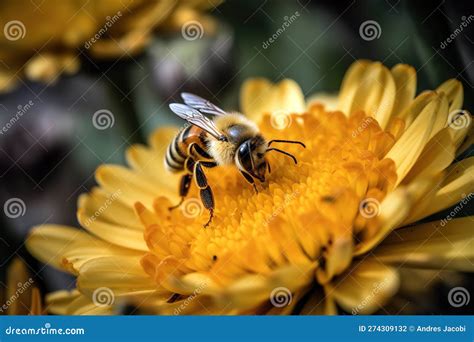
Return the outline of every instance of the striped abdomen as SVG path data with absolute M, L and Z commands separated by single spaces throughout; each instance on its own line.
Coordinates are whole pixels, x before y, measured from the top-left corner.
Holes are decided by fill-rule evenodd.
M 212 159 L 206 151 L 207 149 L 206 137 L 207 133 L 199 127 L 193 126 L 188 126 L 180 131 L 173 140 L 168 147 L 165 159 L 165 164 L 167 169 L 172 172 L 180 172 L 186 169 L 185 165 L 188 158 L 193 159 L 187 162 L 194 165 L 193 160 L 208 160 Z

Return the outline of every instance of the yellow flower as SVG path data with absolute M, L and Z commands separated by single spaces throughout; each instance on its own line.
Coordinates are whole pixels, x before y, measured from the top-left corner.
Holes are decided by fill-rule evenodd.
M 374 312 L 385 304 L 399 287 L 399 267 L 411 267 L 473 271 L 474 247 L 472 217 L 452 218 L 431 223 L 413 224 L 472 195 L 474 159 L 470 158 L 451 164 L 470 130 L 470 115 L 460 111 L 463 99 L 462 84 L 450 79 L 434 91 L 423 92 L 415 98 L 416 74 L 412 67 L 400 64 L 389 70 L 379 62 L 359 61 L 351 66 L 344 78 L 337 103 L 338 111 L 327 111 L 322 103 L 314 100 L 307 106 L 299 86 L 293 81 L 285 80 L 275 85 L 263 79 L 248 80 L 241 90 L 241 106 L 244 113 L 258 122 L 264 136 L 304 141 L 307 148 L 287 147 L 299 160 L 297 166 L 282 155 L 269 155 L 272 172 L 256 194 L 234 167 L 218 167 L 208 171 L 209 184 L 213 187 L 216 203 L 215 218 L 207 229 L 202 228 L 209 216 L 199 203 L 196 188 L 192 190 L 181 210 L 167 211 L 177 200 L 178 176 L 166 173 L 163 164 L 164 152 L 178 129 L 161 127 L 150 139 L 150 147 L 135 145 L 128 150 L 127 157 L 130 168 L 112 165 L 100 166 L 95 174 L 99 186 L 79 199 L 78 220 L 86 231 L 50 225 L 34 228 L 27 242 L 28 249 L 38 258 L 77 276 L 77 288 L 73 295 L 63 292 L 49 297 L 51 312 L 85 313 L 81 305 L 97 298 L 99 290 L 107 289 L 114 296 L 107 304 L 130 301 L 144 312 L 174 314 L 286 314 L 294 312 L 304 314 L 337 313 L 337 306 L 348 312 L 364 314 Z
M 95 58 L 121 58 L 136 54 L 150 41 L 155 30 L 166 31 L 181 29 L 182 24 L 197 19 L 205 32 L 212 32 L 214 24 L 210 19 L 202 16 L 203 11 L 218 5 L 222 0 L 199 0 L 195 1 L 157 0 L 86 1 L 80 0 L 46 1 L 36 4 L 28 0 L 1 2 L 0 9 L 2 15 L 1 26 L 3 33 L 0 37 L 0 92 L 8 91 L 17 85 L 22 75 L 31 80 L 51 83 L 55 82 L 61 73 L 74 74 L 79 69 L 81 54 L 89 54 Z
M 7 270 L 7 282 L 5 291 L 0 291 L 0 315 L 40 315 L 44 314 L 40 293 L 38 288 L 34 285 L 34 281 L 30 276 L 25 265 L 21 259 L 14 258 Z

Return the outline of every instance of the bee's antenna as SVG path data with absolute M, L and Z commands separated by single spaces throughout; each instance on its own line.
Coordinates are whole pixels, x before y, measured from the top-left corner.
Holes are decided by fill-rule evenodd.
M 296 157 L 289 153 L 279 149 L 275 148 L 270 148 L 266 150 L 266 152 L 275 151 L 285 155 L 291 158 L 292 158 L 295 163 L 296 165 L 297 163 L 297 161 Z
M 305 144 L 302 142 L 298 141 L 286 140 L 274 139 L 270 141 L 269 140 L 268 146 L 275 142 L 276 143 L 285 143 L 296 144 L 300 145 L 304 148 L 306 148 Z

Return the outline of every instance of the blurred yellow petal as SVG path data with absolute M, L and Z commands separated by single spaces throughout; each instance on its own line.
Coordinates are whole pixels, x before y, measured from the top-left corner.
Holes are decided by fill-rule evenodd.
M 416 91 L 417 80 L 416 73 L 415 69 L 411 66 L 404 64 L 396 64 L 391 70 L 392 75 L 395 82 L 396 88 L 396 96 L 394 105 L 392 113 L 392 116 L 397 116 L 401 114 L 404 109 L 408 108 L 411 103 L 415 97 Z
M 335 279 L 333 285 L 327 287 L 326 294 L 334 297 L 335 302 L 346 311 L 355 314 L 369 314 L 373 313 L 385 305 L 396 292 L 399 286 L 399 276 L 395 269 L 385 265 L 374 258 L 369 258 L 353 266 L 346 274 L 342 274 L 339 279 Z
M 455 79 L 450 79 L 441 84 L 436 90 L 437 92 L 441 92 L 445 93 L 448 99 L 449 103 L 449 111 L 450 113 L 461 108 L 463 103 L 463 87 L 461 82 Z
M 432 189 L 428 196 L 418 203 L 414 210 L 405 221 L 405 224 L 412 223 L 451 206 L 457 203 L 473 192 L 474 186 L 474 177 L 472 176 L 474 171 L 474 157 L 470 157 L 454 164 L 447 168 L 446 172 L 447 176 L 443 179 L 442 183 Z
M 240 98 L 242 112 L 251 119 L 258 122 L 264 113 L 272 113 L 278 111 L 288 113 L 300 113 L 304 111 L 306 106 L 303 93 L 298 84 L 292 80 L 288 79 L 283 80 L 278 83 L 274 84 L 264 78 L 248 79 L 242 86 Z
M 433 130 L 434 120 L 438 111 L 440 108 L 441 100 L 438 97 L 427 104 L 422 110 L 413 123 L 404 133 L 391 149 L 386 156 L 394 161 L 397 167 L 397 176 L 398 174 L 397 185 L 401 182 L 408 173 L 419 157 L 428 141 Z
M 422 224 L 398 230 L 389 236 L 374 252 L 375 257 L 382 262 L 398 265 L 404 265 L 412 267 L 442 269 L 447 268 L 467 272 L 474 271 L 474 229 L 473 220 L 473 216 L 461 218 L 439 221 Z
M 343 80 L 341 85 L 338 100 L 338 109 L 347 115 L 351 114 L 351 109 L 353 105 L 354 98 L 366 71 L 369 66 L 372 62 L 365 60 L 358 60 L 352 64 L 346 72 Z

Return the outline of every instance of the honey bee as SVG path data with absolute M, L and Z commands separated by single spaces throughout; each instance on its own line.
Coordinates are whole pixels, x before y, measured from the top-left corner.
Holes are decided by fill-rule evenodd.
M 305 148 L 303 142 L 277 139 L 267 141 L 260 132 L 256 124 L 238 112 L 227 112 L 208 101 L 196 95 L 188 93 L 181 93 L 184 104 L 178 103 L 173 103 L 168 106 L 174 113 L 190 124 L 179 132 L 168 147 L 164 162 L 167 169 L 174 173 L 184 172 L 179 185 L 179 194 L 182 200 L 176 205 L 168 209 L 172 210 L 179 207 L 183 202 L 189 191 L 193 179 L 200 192 L 201 201 L 210 215 L 205 227 L 211 223 L 215 206 L 213 193 L 205 175 L 204 168 L 211 168 L 221 165 L 235 165 L 247 182 L 258 192 L 255 181 L 265 182 L 266 169 L 270 174 L 271 168 L 265 157 L 268 152 L 275 151 L 291 158 L 296 165 L 297 161 L 295 156 L 278 148 L 270 147 L 273 143 L 284 143 L 297 144 Z M 203 114 L 214 115 L 213 121 Z

